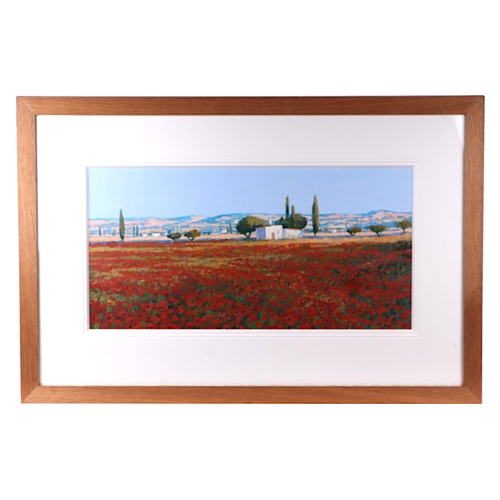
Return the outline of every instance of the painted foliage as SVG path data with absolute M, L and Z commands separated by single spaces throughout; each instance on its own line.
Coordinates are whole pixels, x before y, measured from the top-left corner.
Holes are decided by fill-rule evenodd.
M 412 281 L 412 173 L 409 167 L 365 168 L 224 168 L 168 168 L 159 169 L 89 169 L 89 321 L 92 329 L 411 329 Z M 168 186 L 159 197 L 158 185 Z M 236 188 L 246 186 L 245 195 Z

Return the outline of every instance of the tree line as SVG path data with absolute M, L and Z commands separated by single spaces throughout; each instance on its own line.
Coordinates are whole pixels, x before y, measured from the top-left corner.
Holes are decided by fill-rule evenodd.
M 290 210 L 289 197 L 287 196 L 285 202 L 285 216 L 272 223 L 275 225 L 280 225 L 286 229 L 294 229 L 301 230 L 305 228 L 307 224 L 307 219 L 301 214 L 296 212 L 293 204 Z M 248 240 L 253 232 L 259 227 L 264 227 L 272 225 L 267 221 L 255 216 L 247 216 L 240 220 L 235 227 L 236 231 L 244 236 Z M 317 196 L 314 195 L 312 207 L 312 230 L 315 237 L 320 230 L 320 216 Z M 190 229 L 189 231 L 182 233 L 176 231 L 166 236 L 174 242 L 184 236 L 190 241 L 202 235 L 198 229 Z M 367 229 L 379 236 L 387 229 L 387 225 L 382 224 L 369 225 Z M 122 210 L 120 208 L 119 219 L 119 235 L 122 242 L 125 238 L 125 223 Z M 395 225 L 404 232 L 413 225 L 409 219 L 404 219 Z M 352 236 L 354 236 L 364 230 L 359 226 L 355 225 L 346 228 L 346 232 Z M 132 228 L 134 236 L 139 236 L 139 228 L 137 225 Z M 230 222 L 228 232 L 232 233 L 232 226 Z M 102 235 L 100 227 L 98 236 Z
M 379 236 L 389 227 L 381 223 L 375 225 L 370 225 L 366 228 Z M 412 227 L 412 223 L 410 220 L 405 218 L 397 223 L 395 226 L 401 228 L 404 234 L 408 228 Z M 362 228 L 357 225 L 346 228 L 346 232 L 353 236 L 354 236 L 358 233 L 362 232 Z

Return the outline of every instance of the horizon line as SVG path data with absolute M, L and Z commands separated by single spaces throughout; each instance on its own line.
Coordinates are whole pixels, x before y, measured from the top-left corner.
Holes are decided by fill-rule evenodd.
M 194 216 L 206 218 L 211 218 L 234 215 L 246 215 L 255 214 L 277 216 L 285 215 L 285 213 L 271 213 L 255 211 L 250 212 L 243 212 L 225 213 L 214 215 L 209 215 L 191 214 L 176 216 L 156 216 L 156 215 L 124 217 L 124 220 L 141 219 L 148 219 L 152 218 L 159 219 L 177 219 L 185 217 L 192 217 Z M 319 214 L 320 216 L 341 215 L 356 215 L 360 216 L 378 212 L 388 212 L 397 213 L 412 214 L 414 211 L 401 210 L 375 209 L 367 212 L 359 213 L 333 212 Z M 119 220 L 119 216 L 115 217 L 89 217 L 88 220 Z M 306 213 L 296 212 L 306 216 L 312 216 L 312 214 Z

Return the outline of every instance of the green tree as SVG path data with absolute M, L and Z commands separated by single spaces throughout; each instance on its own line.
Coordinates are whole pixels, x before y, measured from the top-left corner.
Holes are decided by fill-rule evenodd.
M 348 228 L 347 227 L 346 232 L 347 232 L 352 236 L 356 236 L 354 235 L 362 231 L 362 229 L 358 226 L 352 226 Z
M 182 237 L 181 233 L 177 232 L 175 232 L 168 235 L 166 236 L 170 239 L 175 243 L 176 240 Z
M 290 214 L 289 202 L 289 198 L 287 195 L 286 199 L 285 212 L 285 217 L 281 217 L 279 220 L 272 223 L 276 225 L 281 225 L 285 228 L 292 229 L 303 229 L 307 224 L 307 219 L 300 214 L 296 213 L 294 205 L 292 205 Z
M 412 227 L 412 222 L 408 219 L 404 219 L 398 223 L 398 227 L 403 230 L 404 233 L 408 228 Z
M 237 232 L 245 236 L 247 240 L 250 239 L 251 233 L 254 232 L 257 227 L 261 227 L 270 225 L 266 221 L 255 216 L 247 216 L 239 221 L 236 226 Z
M 125 224 L 123 214 L 121 209 L 120 208 L 119 225 L 119 235 L 121 240 L 123 241 L 125 238 Z
M 192 230 L 185 232 L 184 235 L 186 237 L 191 241 L 193 241 L 195 238 L 200 236 L 201 234 L 199 230 L 197 229 L 192 229 Z
M 388 227 L 382 224 L 378 224 L 380 225 L 371 225 L 367 228 L 378 235 L 376 236 L 380 236 L 380 232 L 381 233 Z
M 231 234 L 233 233 L 232 223 L 230 220 L 228 228 L 228 233 Z
M 287 229 L 297 229 L 302 230 L 307 224 L 307 218 L 301 215 L 302 214 L 296 213 L 293 222 L 291 217 L 287 219 L 283 218 L 283 217 L 279 219 L 275 224 L 280 225 Z
M 100 228 L 99 226 L 98 231 L 99 236 L 102 236 L 101 227 Z
M 319 218 L 319 212 L 317 196 L 315 194 L 312 207 L 312 222 L 313 232 L 315 236 L 319 230 L 320 223 Z
M 303 229 L 307 224 L 307 219 L 299 213 L 296 213 L 294 205 L 292 205 L 291 210 L 291 215 L 287 217 L 282 217 L 275 223 L 282 226 L 287 229 Z

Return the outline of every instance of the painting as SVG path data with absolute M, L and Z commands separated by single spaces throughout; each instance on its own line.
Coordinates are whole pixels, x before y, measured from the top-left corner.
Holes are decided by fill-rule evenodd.
M 89 328 L 96 329 L 212 330 L 217 329 L 273 330 L 409 330 L 412 326 L 413 167 L 409 166 L 235 166 L 87 167 L 87 214 L 89 277 Z

